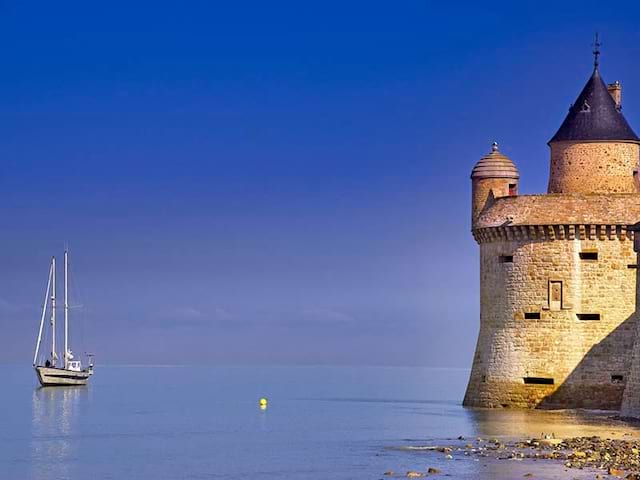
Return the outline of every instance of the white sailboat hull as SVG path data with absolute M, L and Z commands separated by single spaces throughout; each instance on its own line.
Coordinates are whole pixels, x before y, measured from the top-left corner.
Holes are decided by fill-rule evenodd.
M 91 374 L 88 370 L 76 371 L 50 367 L 40 366 L 36 366 L 35 368 L 39 382 L 43 386 L 62 386 L 85 385 L 87 384 Z

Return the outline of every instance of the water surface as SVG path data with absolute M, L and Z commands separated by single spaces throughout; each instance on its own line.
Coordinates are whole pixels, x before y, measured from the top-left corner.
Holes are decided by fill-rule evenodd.
M 461 435 L 469 438 L 496 436 L 539 436 L 541 432 L 553 432 L 558 436 L 639 434 L 635 427 L 611 419 L 609 414 L 575 411 L 551 412 L 507 410 L 471 410 L 460 407 L 468 374 L 468 370 L 416 368 L 278 367 L 176 367 L 98 366 L 90 387 L 37 388 L 34 371 L 27 367 L 10 367 L 2 389 L 0 444 L 0 463 L 4 472 L 2 478 L 47 480 L 72 479 L 182 479 L 289 478 L 315 480 L 324 479 L 380 478 L 387 469 L 399 472 L 436 466 L 456 478 L 490 478 L 492 468 L 472 459 L 446 460 L 443 455 L 406 450 L 406 446 L 447 443 Z M 270 400 L 266 411 L 259 410 L 258 399 L 264 396 Z M 550 469 L 545 478 L 555 478 L 559 470 Z

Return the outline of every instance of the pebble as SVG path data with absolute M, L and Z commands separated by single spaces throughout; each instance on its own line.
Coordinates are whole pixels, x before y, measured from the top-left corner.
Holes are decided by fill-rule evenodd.
M 486 443 L 482 438 L 478 437 L 476 446 L 469 444 L 462 446 L 437 446 L 432 449 L 445 454 L 445 458 L 452 459 L 451 453 L 456 452 L 469 456 L 482 458 L 491 457 L 501 460 L 521 460 L 526 459 L 560 461 L 568 469 L 579 469 L 590 468 L 603 471 L 614 477 L 623 478 L 627 480 L 640 480 L 640 439 L 606 439 L 596 436 L 563 439 L 549 438 L 530 439 L 512 442 L 505 442 L 493 437 Z M 525 477 L 532 477 L 534 474 L 526 474 Z

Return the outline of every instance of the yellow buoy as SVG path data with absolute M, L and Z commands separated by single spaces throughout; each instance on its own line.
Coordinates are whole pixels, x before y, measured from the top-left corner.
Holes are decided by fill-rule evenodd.
M 260 409 L 265 410 L 267 407 L 268 403 L 267 399 L 263 397 L 264 398 L 260 398 L 259 403 Z

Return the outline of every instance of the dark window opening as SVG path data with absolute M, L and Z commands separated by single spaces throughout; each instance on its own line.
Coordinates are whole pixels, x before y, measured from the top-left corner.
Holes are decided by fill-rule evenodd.
M 580 314 L 576 314 L 578 319 L 580 320 L 587 321 L 595 321 L 600 320 L 600 314 L 598 313 L 578 313 Z
M 486 375 L 482 375 L 481 381 L 483 382 L 481 383 L 486 383 Z
M 549 385 L 553 385 L 554 383 L 554 379 L 552 378 L 536 377 L 524 377 L 524 383 L 527 384 Z
M 598 258 L 598 252 L 594 251 L 590 252 L 586 251 L 585 252 L 581 252 L 580 251 L 579 256 L 581 260 L 597 260 Z
M 527 319 L 540 319 L 541 317 L 541 316 L 540 312 L 525 312 L 524 314 L 524 318 Z
M 511 196 L 513 196 L 517 195 L 517 184 L 508 184 L 509 194 Z
M 613 374 L 611 376 L 611 382 L 616 384 L 623 383 L 624 378 L 623 375 Z
M 501 255 L 499 258 L 500 262 L 503 263 L 513 263 L 513 255 Z
M 638 269 L 638 264 L 629 264 L 626 266 L 630 269 Z

